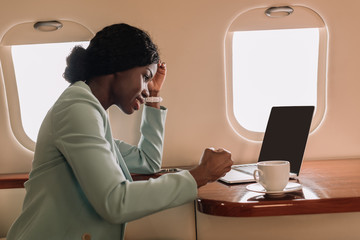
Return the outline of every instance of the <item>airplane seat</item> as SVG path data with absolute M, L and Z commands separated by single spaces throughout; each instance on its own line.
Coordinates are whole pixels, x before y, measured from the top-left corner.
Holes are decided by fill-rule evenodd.
M 194 211 L 195 213 L 194 203 L 193 202 L 174 208 L 165 210 L 132 222 L 129 222 L 125 233 L 125 239 L 137 240 L 160 239 L 179 239 L 196 240 L 196 230 Z M 20 188 L 18 189 L 0 189 L 0 240 L 6 240 L 6 235 L 12 224 L 15 221 L 16 217 L 20 215 L 25 195 L 25 188 Z
M 0 240 L 6 240 L 6 235 L 12 224 L 15 220 L 20 214 L 22 209 L 23 201 L 23 200 L 25 196 L 25 189 L 23 188 L 19 188 L 15 189 L 1 189 L 0 192 L 0 213 L 1 211 L 0 218 Z
M 134 240 L 165 239 L 177 239 L 196 240 L 196 234 L 195 209 L 194 202 L 193 202 L 174 208 L 165 210 L 145 217 L 128 223 L 126 228 L 125 235 L 125 240 Z

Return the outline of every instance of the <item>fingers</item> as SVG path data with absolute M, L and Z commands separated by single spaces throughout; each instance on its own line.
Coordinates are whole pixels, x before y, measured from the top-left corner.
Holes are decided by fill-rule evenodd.
M 208 183 L 208 182 L 212 182 L 217 180 L 221 177 L 226 175 L 226 173 L 230 171 L 233 163 L 230 151 L 223 148 L 216 148 L 210 147 L 205 149 L 201 158 L 199 166 L 193 169 L 190 173 L 192 174 L 198 185 L 200 187 Z
M 159 59 L 158 67 L 164 69 L 166 68 L 166 63 L 165 62 L 161 62 Z
M 165 62 L 161 62 L 159 59 L 157 72 L 160 74 L 165 75 L 167 69 L 166 68 L 166 64 Z
M 229 153 L 231 152 L 223 148 L 219 148 L 215 149 L 214 147 L 209 147 L 205 149 L 208 149 L 214 152 L 220 152 L 218 153 L 222 152 L 226 152 Z
M 215 149 L 212 151 L 216 152 L 221 153 L 219 152 L 223 152 L 226 151 L 222 148 L 217 148 L 219 149 Z
M 221 155 L 224 155 L 225 158 L 228 157 L 230 161 L 231 159 L 231 152 L 223 148 L 218 148 L 216 149 L 212 147 L 205 149 L 205 153 L 210 154 L 211 152 L 214 153 Z M 229 162 L 232 166 L 233 161 Z
M 150 93 L 152 92 L 159 93 L 165 80 L 167 71 L 165 62 L 163 62 L 159 61 L 158 64 L 157 70 L 153 78 L 148 82 L 147 86 Z
M 206 166 L 208 170 L 211 180 L 211 181 L 215 181 L 219 178 L 223 176 L 228 172 L 230 171 L 233 164 L 230 151 L 227 150 L 223 148 L 218 148 L 216 149 L 212 147 L 205 149 L 202 161 Z

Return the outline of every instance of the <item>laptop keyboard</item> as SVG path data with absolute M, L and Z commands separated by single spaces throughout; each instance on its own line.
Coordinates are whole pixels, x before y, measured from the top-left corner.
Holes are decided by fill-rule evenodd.
M 246 174 L 252 175 L 254 171 L 255 170 L 257 169 L 257 165 L 255 164 L 243 164 L 241 165 L 234 165 L 233 164 L 232 169 Z
M 240 172 L 245 174 L 252 175 L 253 175 L 254 170 L 258 169 L 256 164 L 241 164 L 239 165 L 234 165 L 233 164 L 232 169 Z M 290 173 L 290 179 L 297 179 L 297 174 L 293 173 Z

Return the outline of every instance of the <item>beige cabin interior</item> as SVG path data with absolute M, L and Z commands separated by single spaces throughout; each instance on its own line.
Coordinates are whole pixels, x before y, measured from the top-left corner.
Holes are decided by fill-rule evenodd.
M 356 158 L 360 158 L 360 83 L 359 79 L 360 59 L 360 18 L 359 12 L 360 1 L 352 0 L 298 0 L 290 1 L 268 0 L 155 0 L 151 1 L 137 0 L 106 0 L 102 1 L 86 0 L 71 1 L 33 0 L 26 1 L 12 0 L 2 0 L 0 10 L 0 43 L 11 29 L 20 24 L 34 23 L 38 21 L 53 20 L 73 22 L 86 28 L 89 32 L 94 33 L 110 24 L 124 22 L 148 31 L 159 48 L 162 60 L 167 63 L 168 75 L 162 91 L 163 105 L 169 108 L 166 125 L 163 167 L 190 166 L 197 164 L 205 147 L 223 147 L 232 152 L 232 157 L 235 163 L 248 163 L 257 159 L 262 141 L 251 141 L 239 135 L 231 125 L 227 114 L 226 67 L 225 45 L 227 32 L 236 17 L 250 9 L 263 8 L 282 5 L 307 8 L 317 13 L 321 18 L 327 31 L 326 67 L 323 116 L 310 134 L 303 161 Z M 324 239 L 359 239 L 360 235 L 360 212 L 324 214 L 263 217 L 220 217 L 203 214 L 198 211 L 194 202 L 180 207 L 164 211 L 127 224 L 126 239 Z M 30 172 L 33 155 L 33 150 L 22 143 L 15 134 L 17 126 L 11 123 L 12 106 L 9 105 L 9 95 L 5 79 L 8 75 L 5 68 L 11 66 L 4 56 L 4 41 L 0 49 L 0 174 Z M 13 221 L 20 212 L 25 193 L 25 189 L 0 189 L 0 237 L 4 238 Z M 112 106 L 109 112 L 111 123 L 122 122 L 112 126 L 114 136 L 135 144 L 139 136 L 139 121 L 141 112 L 128 116 Z M 8 39 L 14 42 L 17 38 L 16 32 Z

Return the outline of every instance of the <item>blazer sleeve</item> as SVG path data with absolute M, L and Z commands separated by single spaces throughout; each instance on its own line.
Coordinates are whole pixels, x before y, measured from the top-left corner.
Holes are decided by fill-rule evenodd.
M 119 140 L 114 140 L 121 153 L 123 158 L 125 161 L 128 168 L 131 173 L 139 173 L 146 174 L 158 172 L 161 168 L 161 164 L 162 160 L 164 139 L 165 124 L 167 109 L 163 107 L 160 109 L 149 107 L 145 105 L 143 111 L 141 124 L 140 128 L 141 136 L 138 145 L 136 146 L 131 145 Z
M 105 138 L 105 128 L 108 123 L 102 113 L 91 104 L 85 103 L 74 103 L 58 109 L 54 109 L 52 118 L 53 128 L 53 133 L 55 136 L 55 144 L 66 160 L 71 167 L 77 181 L 86 197 L 97 213 L 104 219 L 111 223 L 122 223 L 134 220 L 161 210 L 181 205 L 195 199 L 197 192 L 196 182 L 188 171 L 184 171 L 176 174 L 167 174 L 159 178 L 146 181 L 130 182 L 126 179 L 116 160 L 116 156 L 111 149 L 111 145 Z

